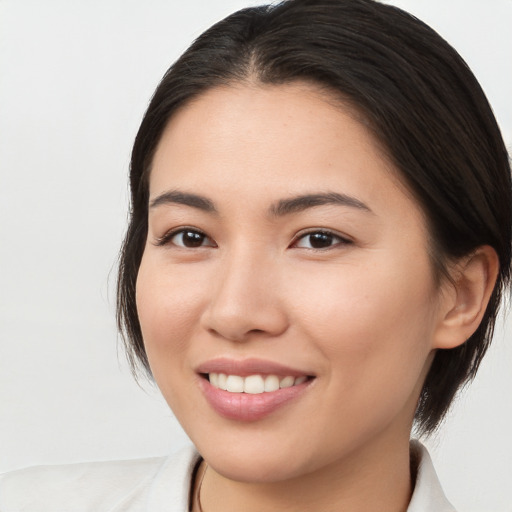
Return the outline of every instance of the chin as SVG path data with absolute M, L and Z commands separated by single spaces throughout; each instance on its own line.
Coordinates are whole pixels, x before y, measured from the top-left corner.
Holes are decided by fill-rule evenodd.
M 251 458 L 241 457 L 235 453 L 229 454 L 205 454 L 204 458 L 208 463 L 216 472 L 224 477 L 234 481 L 259 484 L 267 484 L 289 480 L 299 476 L 306 471 L 291 464 L 288 457 L 283 457 L 283 454 L 274 454 L 274 458 L 269 454 L 262 454 L 258 457 Z
M 309 458 L 305 453 L 296 448 L 300 445 L 296 441 L 292 443 L 284 441 L 282 436 L 274 435 L 268 438 L 261 432 L 254 431 L 248 436 L 242 436 L 242 439 L 236 435 L 229 435 L 230 439 L 221 439 L 222 436 L 198 436 L 197 442 L 191 437 L 200 454 L 215 471 L 224 477 L 238 482 L 269 483 L 287 480 L 295 477 L 310 469 Z M 302 456 L 300 461 L 297 457 L 298 452 Z M 248 439 L 253 435 L 254 439 Z

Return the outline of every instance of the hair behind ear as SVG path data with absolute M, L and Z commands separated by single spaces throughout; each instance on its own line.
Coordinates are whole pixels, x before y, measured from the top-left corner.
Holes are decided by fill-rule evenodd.
M 439 331 L 435 341 L 436 354 L 430 370 L 426 378 L 415 415 L 415 429 L 418 435 L 429 435 L 436 430 L 461 386 L 474 378 L 491 341 L 501 296 L 503 283 L 499 283 L 499 260 L 496 252 L 491 246 L 482 246 L 468 256 L 462 258 L 454 264 L 445 283 L 447 300 Z

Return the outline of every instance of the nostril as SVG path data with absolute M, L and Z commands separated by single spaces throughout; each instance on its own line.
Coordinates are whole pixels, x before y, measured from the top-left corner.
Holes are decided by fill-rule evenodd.
M 288 327 L 288 318 L 283 308 L 269 300 L 257 299 L 246 299 L 239 301 L 238 297 L 233 297 L 234 293 L 229 296 L 226 292 L 212 299 L 201 318 L 201 326 L 215 338 L 222 338 L 235 342 L 244 342 L 254 337 L 258 338 L 262 336 L 277 336 L 283 333 Z

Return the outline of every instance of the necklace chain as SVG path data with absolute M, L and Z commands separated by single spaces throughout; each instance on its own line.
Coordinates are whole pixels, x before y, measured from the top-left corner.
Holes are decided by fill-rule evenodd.
M 203 471 L 202 472 L 195 496 L 195 500 L 197 505 L 197 512 L 203 512 L 203 509 L 201 503 L 200 494 L 202 485 L 204 478 L 205 475 L 208 468 L 208 464 L 204 461 L 205 466 Z

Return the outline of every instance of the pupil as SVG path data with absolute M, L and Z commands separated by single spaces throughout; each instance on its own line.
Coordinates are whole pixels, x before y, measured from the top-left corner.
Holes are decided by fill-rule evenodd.
M 313 248 L 321 248 L 328 247 L 332 245 L 333 235 L 326 233 L 315 233 L 310 235 L 310 243 Z
M 186 247 L 198 247 L 202 245 L 204 239 L 204 235 L 201 234 L 196 232 L 188 231 L 183 234 L 183 242 Z

